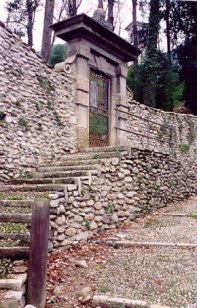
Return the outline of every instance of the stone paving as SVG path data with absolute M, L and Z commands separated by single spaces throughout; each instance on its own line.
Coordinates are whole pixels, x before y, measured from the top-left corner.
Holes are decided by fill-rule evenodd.
M 127 248 L 114 249 L 112 256 L 108 259 L 106 263 L 99 268 L 91 269 L 91 276 L 97 276 L 97 293 L 112 296 L 118 296 L 135 300 L 142 300 L 150 304 L 157 304 L 174 308 L 177 307 L 197 307 L 197 248 L 180 248 L 175 246 L 169 247 L 164 245 L 170 242 L 176 243 L 197 243 L 197 198 L 193 198 L 179 206 L 176 205 L 152 216 L 147 219 L 141 220 L 139 224 L 135 224 L 130 229 L 123 232 L 117 232 L 112 238 L 122 241 L 143 242 L 158 242 L 163 244 L 163 247 L 150 245 L 146 246 Z M 175 214 L 188 214 L 188 216 L 172 216 Z

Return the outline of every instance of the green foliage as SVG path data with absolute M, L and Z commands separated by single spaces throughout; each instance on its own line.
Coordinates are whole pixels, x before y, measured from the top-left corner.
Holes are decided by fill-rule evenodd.
M 5 120 L 6 114 L 4 112 L 0 111 L 0 121 L 1 121 Z
M 28 179 L 32 179 L 33 177 L 33 173 L 29 171 L 20 170 L 20 177 L 21 179 L 25 178 Z
M 29 131 L 29 127 L 28 122 L 24 117 L 20 117 L 19 120 L 19 124 L 24 130 L 25 131 Z
M 7 27 L 20 37 L 23 37 L 27 35 L 28 40 L 28 45 L 32 46 L 33 44 L 33 30 L 35 18 L 35 16 L 37 9 L 41 3 L 41 1 L 39 0 L 10 0 L 6 2 L 6 4 L 7 18 L 6 19 Z
M 172 111 L 174 107 L 176 107 L 180 104 L 184 90 L 184 83 L 179 81 L 179 77 L 178 68 L 170 63 L 165 53 L 159 52 L 158 51 L 156 64 L 152 61 L 146 59 L 146 56 L 141 64 L 133 68 L 129 68 L 128 73 L 127 84 L 132 90 L 134 94 L 134 99 L 144 104 L 164 110 L 168 111 Z M 155 99 L 154 104 L 147 101 L 145 91 L 147 83 L 149 84 L 148 90 L 150 98 L 153 93 Z M 150 69 L 154 70 L 154 77 L 149 76 L 146 72 Z M 153 67 L 151 68 L 151 64 Z
M 55 119 L 58 125 L 58 126 L 62 126 L 63 124 L 60 118 L 58 113 L 56 112 L 58 111 L 54 111 Z
M 86 219 L 84 219 L 84 222 L 87 229 L 90 230 L 91 226 L 90 221 Z
M 175 51 L 179 62 L 180 68 L 180 76 L 181 80 L 185 83 L 185 88 L 184 95 L 183 97 L 186 103 L 186 105 L 193 113 L 193 114 L 197 115 L 197 105 L 196 103 L 197 99 L 197 95 L 196 78 L 193 76 L 197 76 L 197 64 L 196 66 L 197 58 L 197 37 L 194 37 L 189 40 L 188 39 L 180 45 L 179 46 Z
M 23 0 L 11 0 L 6 3 L 6 9 L 8 13 L 8 27 L 16 34 L 20 37 L 24 37 L 26 32 L 24 24 L 27 22 L 27 14 Z
M 25 198 L 21 195 L 13 194 L 9 194 L 6 198 L 9 200 L 22 200 Z
M 114 205 L 112 204 L 108 204 L 107 208 L 106 206 L 105 209 L 105 213 L 108 214 L 112 214 L 113 213 L 115 209 L 114 210 Z
M 42 123 L 38 123 L 38 130 L 41 131 L 43 130 Z
M 189 129 L 188 136 L 188 140 L 190 145 L 194 142 L 196 138 L 195 127 L 194 122 L 190 119 L 188 119 L 187 124 L 188 122 Z
M 187 154 L 189 152 L 190 148 L 189 144 L 181 144 L 180 148 L 182 153 Z
M 110 292 L 110 289 L 107 287 L 101 287 L 97 290 L 101 293 L 105 293 L 103 294 Z
M 183 124 L 180 124 L 179 127 L 178 126 L 180 137 L 182 135 L 183 129 L 184 128 Z
M 162 137 L 166 134 L 167 130 L 166 126 L 165 126 L 161 124 L 159 128 L 159 138 L 162 139 Z
M 43 88 L 46 92 L 47 94 L 51 94 L 52 91 L 54 91 L 54 87 L 51 82 L 47 77 L 39 76 L 37 76 L 37 79 L 39 83 L 41 88 Z
M 98 114 L 90 113 L 89 124 L 91 134 L 92 133 L 96 135 L 103 136 L 108 134 L 108 121 L 107 117 Z
M 191 216 L 193 219 L 197 219 L 197 212 L 193 212 L 191 215 Z
M 99 159 L 100 158 L 99 153 L 95 153 L 92 155 L 92 159 Z
M 59 63 L 64 61 L 66 57 L 67 48 L 66 44 L 56 44 L 55 46 L 54 44 L 51 50 L 51 53 L 49 61 L 49 64 L 54 67 L 55 64 Z
M 53 103 L 50 99 L 49 101 L 48 99 L 47 104 L 48 109 L 51 109 L 52 111 L 53 107 Z

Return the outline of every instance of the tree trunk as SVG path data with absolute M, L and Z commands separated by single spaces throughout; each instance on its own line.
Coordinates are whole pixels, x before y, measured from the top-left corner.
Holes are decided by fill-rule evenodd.
M 68 11 L 69 15 L 68 13 L 69 17 L 71 17 L 77 15 L 77 5 L 76 0 L 69 0 L 68 3 Z
M 50 58 L 51 44 L 52 31 L 49 27 L 53 22 L 54 6 L 55 0 L 46 0 L 45 5 L 45 9 L 44 24 L 42 41 L 42 45 L 41 54 L 44 59 L 48 62 L 49 58 Z
M 171 53 L 170 40 L 171 42 L 170 35 L 170 28 L 169 21 L 170 5 L 170 0 L 166 0 L 166 30 L 167 46 L 167 52 L 169 60 L 171 59 Z
M 159 10 L 159 1 L 157 0 L 151 0 L 150 4 L 150 8 L 149 25 L 148 41 L 147 50 L 147 55 L 150 56 L 154 56 L 157 51 L 157 44 L 159 32 L 160 15 Z
M 137 0 L 132 0 L 133 10 L 133 43 L 136 48 L 138 48 L 138 40 L 137 25 Z
M 157 86 L 158 64 L 157 62 L 158 60 L 157 44 L 159 32 L 160 14 L 159 10 L 160 6 L 160 4 L 158 0 L 151 0 L 150 3 L 149 27 L 148 38 L 147 51 L 146 49 L 145 71 L 144 76 L 145 82 L 143 90 L 143 94 L 144 102 L 145 104 L 155 108 L 157 107 L 156 96 Z
M 113 13 L 114 5 L 114 0 L 108 0 L 108 22 L 112 24 L 113 26 L 114 29 L 114 17 Z
M 33 12 L 34 14 L 33 9 L 32 1 L 31 0 L 27 0 L 26 2 L 27 12 L 28 19 L 27 24 L 27 33 L 28 41 L 28 45 L 32 47 L 33 45 Z

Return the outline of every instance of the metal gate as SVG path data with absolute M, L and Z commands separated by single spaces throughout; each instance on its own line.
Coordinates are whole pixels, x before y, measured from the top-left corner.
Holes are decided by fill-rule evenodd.
M 100 74 L 95 71 L 91 70 L 90 73 L 90 100 L 89 123 L 89 147 L 100 147 L 109 145 L 109 91 L 110 79 L 101 74 Z

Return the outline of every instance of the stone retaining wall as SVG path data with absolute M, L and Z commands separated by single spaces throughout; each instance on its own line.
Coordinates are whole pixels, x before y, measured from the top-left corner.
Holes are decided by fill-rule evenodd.
M 196 174 L 191 170 L 186 169 L 182 164 L 176 160 L 171 159 L 168 155 L 145 150 L 133 149 L 130 157 L 124 152 L 120 160 L 119 158 L 103 159 L 101 167 L 101 175 L 95 178 L 91 186 L 85 185 L 82 186 L 82 195 L 76 190 L 68 192 L 68 201 L 62 196 L 58 197 L 58 193 L 50 195 L 51 201 L 51 227 L 54 232 L 54 246 L 64 246 L 75 245 L 82 240 L 87 240 L 90 235 L 94 233 L 103 233 L 105 230 L 118 227 L 124 223 L 128 223 L 132 221 L 140 215 L 144 215 L 159 208 L 163 207 L 176 200 L 182 200 L 197 192 L 196 179 Z
M 67 76 L 63 73 L 56 73 L 48 67 L 38 55 L 33 50 L 28 47 L 16 36 L 5 29 L 1 24 L 0 29 L 0 181 L 7 180 L 22 173 L 26 167 L 29 168 L 40 165 L 76 148 L 76 131 L 77 119 L 75 113 L 75 81 Z
M 150 137 L 149 142 L 146 137 L 139 136 L 133 133 L 127 133 L 127 138 L 130 145 L 136 146 L 140 146 L 143 148 L 148 148 L 151 150 L 156 150 L 160 152 L 167 153 L 172 153 L 172 145 L 168 142 L 175 141 L 175 145 L 174 150 L 177 158 L 185 158 L 184 154 L 188 154 L 193 157 L 197 155 L 197 117 L 192 115 L 188 115 L 171 112 L 165 112 L 161 110 L 148 107 L 139 103 L 133 100 L 129 105 L 129 111 L 131 114 L 127 122 L 127 129 L 134 132 L 147 136 L 149 134 Z M 175 133 L 172 137 L 172 132 L 170 128 L 164 126 L 168 125 L 175 128 Z M 147 120 L 149 120 L 149 131 L 148 133 Z M 136 118 L 135 116 L 143 117 L 143 119 Z M 159 139 L 159 140 L 150 139 L 151 137 Z M 152 123 L 151 121 L 158 123 L 159 124 Z

